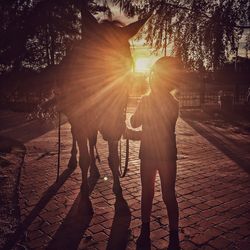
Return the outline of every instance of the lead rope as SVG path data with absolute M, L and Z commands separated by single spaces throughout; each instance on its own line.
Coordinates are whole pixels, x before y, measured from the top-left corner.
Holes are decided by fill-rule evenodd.
M 119 166 L 120 178 L 124 178 L 125 177 L 128 170 L 129 156 L 129 139 L 126 139 L 126 149 L 125 149 L 126 151 L 125 158 L 124 171 L 122 171 L 122 139 L 120 139 L 119 146 L 120 155 L 119 156 L 120 161 Z M 125 109 L 125 119 L 126 121 L 127 105 L 128 101 L 127 101 Z
M 119 147 L 120 153 L 120 162 L 119 166 L 120 170 L 120 178 L 124 178 L 125 177 L 128 170 L 129 158 L 129 140 L 127 137 L 126 142 L 126 147 L 125 151 L 126 149 L 125 160 L 124 171 L 122 171 L 122 141 L 120 138 L 120 143 Z M 128 102 L 128 97 L 127 95 L 127 100 L 125 108 L 125 121 L 126 119 L 127 110 Z M 132 64 L 133 70 L 133 74 L 135 71 L 135 64 L 133 60 Z M 132 50 L 134 50 L 134 45 L 132 40 L 131 44 L 132 42 Z

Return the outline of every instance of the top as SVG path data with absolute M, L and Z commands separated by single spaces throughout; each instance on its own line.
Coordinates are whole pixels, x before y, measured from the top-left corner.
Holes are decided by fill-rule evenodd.
M 138 106 L 135 113 L 131 118 L 131 126 L 135 128 L 141 126 L 142 126 L 141 142 L 139 158 L 145 160 L 171 161 L 177 159 L 176 139 L 175 130 L 176 122 L 178 117 L 179 111 L 179 103 L 170 93 L 158 95 L 152 92 L 148 96 L 144 96 Z

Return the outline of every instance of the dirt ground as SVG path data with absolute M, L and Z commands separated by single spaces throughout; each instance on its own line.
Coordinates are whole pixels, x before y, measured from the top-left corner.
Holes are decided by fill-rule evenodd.
M 9 237 L 11 235 L 14 233 L 20 221 L 20 213 L 18 205 L 18 197 L 19 179 L 20 175 L 21 167 L 24 161 L 25 151 L 25 147 L 20 143 L 16 141 L 0 136 L 0 199 L 0 249 L 2 249 L 3 245 Z

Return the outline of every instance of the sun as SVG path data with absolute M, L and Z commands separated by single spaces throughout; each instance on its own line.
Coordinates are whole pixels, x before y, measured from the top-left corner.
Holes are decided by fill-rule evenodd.
M 147 57 L 139 57 L 141 58 L 136 58 L 135 61 L 135 72 L 138 73 L 145 73 L 149 72 L 152 65 L 152 59 Z

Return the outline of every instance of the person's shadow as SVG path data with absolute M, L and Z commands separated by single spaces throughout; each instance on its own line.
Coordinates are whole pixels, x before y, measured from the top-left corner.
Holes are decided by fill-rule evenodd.
M 131 213 L 130 211 L 127 203 L 123 196 L 116 197 L 115 208 L 115 213 L 109 238 L 107 246 L 107 250 L 117 250 L 117 249 L 121 250 L 126 249 L 127 244 L 129 240 L 130 233 L 129 229 L 131 220 Z

